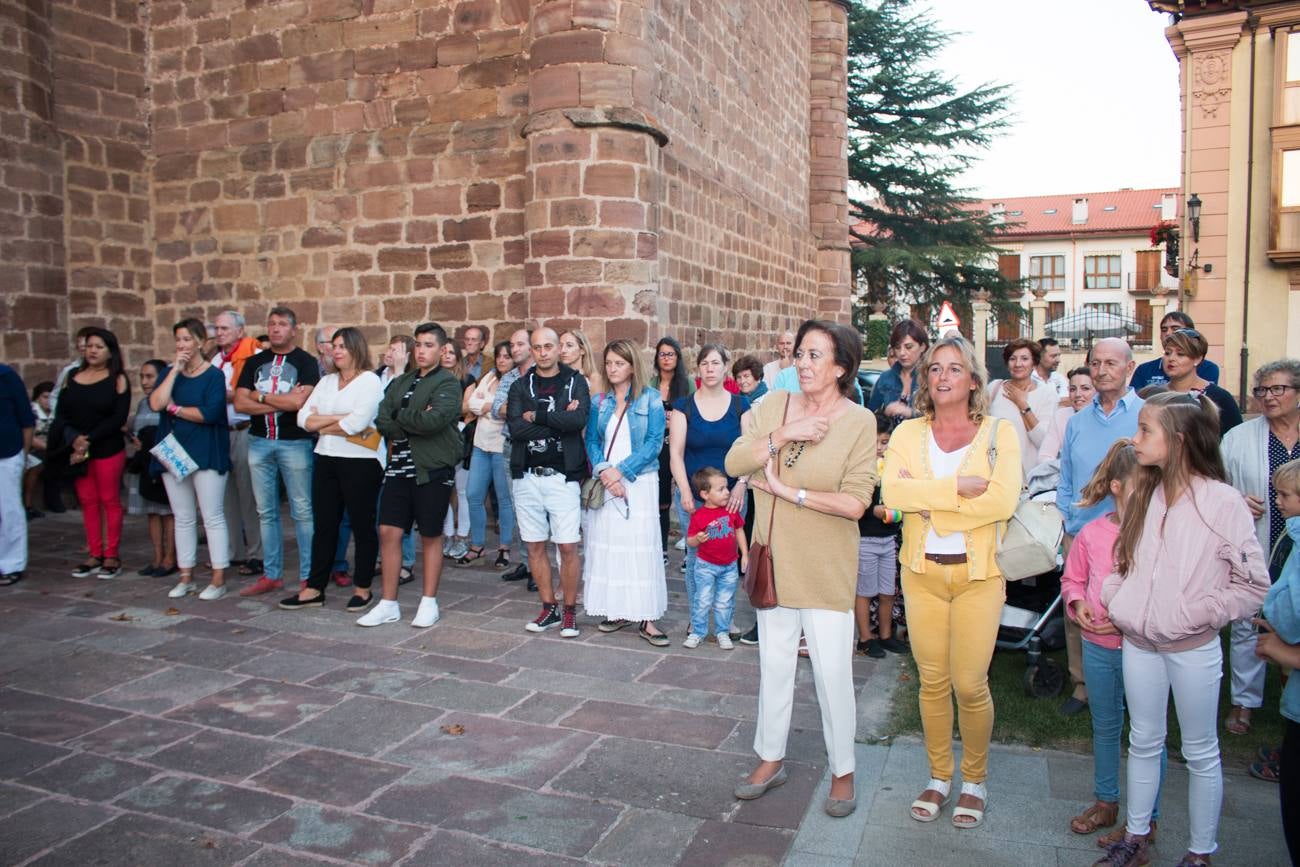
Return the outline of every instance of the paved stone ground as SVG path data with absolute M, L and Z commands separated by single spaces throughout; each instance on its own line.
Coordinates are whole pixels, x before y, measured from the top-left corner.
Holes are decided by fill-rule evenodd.
M 489 570 L 447 568 L 440 594 L 444 619 L 428 631 L 403 624 L 369 630 L 356 628 L 334 592 L 328 609 L 282 613 L 272 599 L 168 600 L 169 581 L 133 577 L 148 555 L 142 525 L 129 518 L 124 553 L 130 576 L 110 582 L 68 577 L 82 545 L 78 514 L 34 521 L 28 580 L 0 591 L 0 864 L 146 865 L 461 864 L 808 864 L 943 863 L 955 856 L 970 864 L 1087 864 L 1089 842 L 1059 829 L 1087 797 L 1091 772 L 1087 757 L 1000 748 L 988 825 L 974 833 L 910 822 L 905 811 L 925 770 L 919 743 L 859 744 L 860 808 L 849 820 L 829 821 L 818 807 L 828 783 L 810 669 L 801 663 L 789 752 L 791 782 L 756 802 L 737 803 L 732 785 L 751 766 L 758 659 L 753 648 L 681 650 L 686 620 L 677 553 L 670 568 L 670 612 L 660 624 L 677 639 L 669 649 L 651 648 L 630 630 L 603 636 L 585 619 L 580 639 L 529 635 L 521 626 L 537 612 L 535 597 Z M 1238 774 L 1228 776 L 1220 863 L 1282 864 L 1276 789 Z M 871 735 L 885 717 L 898 663 L 854 660 L 860 703 L 859 737 Z M 1168 798 L 1170 840 L 1182 841 L 1184 775 L 1175 770 Z M 414 614 L 415 584 L 402 587 L 407 621 Z M 1160 854 L 1170 864 L 1180 853 L 1171 841 Z M 753 618 L 742 602 L 737 625 L 747 627 Z

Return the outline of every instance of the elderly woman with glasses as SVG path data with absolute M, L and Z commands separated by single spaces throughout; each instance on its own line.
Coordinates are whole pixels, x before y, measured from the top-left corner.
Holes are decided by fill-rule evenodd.
M 1164 350 L 1163 369 L 1169 380 L 1167 386 L 1169 391 L 1198 395 L 1203 394 L 1215 404 L 1219 411 L 1220 437 L 1243 422 L 1240 409 L 1231 394 L 1218 385 L 1203 378 L 1198 369 L 1208 350 L 1208 343 L 1201 333 L 1191 328 L 1183 328 L 1168 334 L 1161 339 Z
M 1273 554 L 1278 543 L 1285 535 L 1285 518 L 1277 507 L 1272 479 L 1277 469 L 1287 462 L 1300 459 L 1300 360 L 1284 359 L 1265 364 L 1254 372 L 1252 394 L 1260 415 L 1234 428 L 1223 437 L 1221 451 L 1230 483 L 1242 493 L 1256 523 L 1257 538 L 1267 557 Z M 1266 661 L 1255 656 L 1256 632 L 1249 618 L 1232 623 L 1230 648 L 1231 698 L 1232 705 L 1225 726 L 1231 734 L 1245 734 L 1250 730 L 1252 711 L 1262 706 Z M 1276 580 L 1284 556 L 1270 559 L 1270 575 Z

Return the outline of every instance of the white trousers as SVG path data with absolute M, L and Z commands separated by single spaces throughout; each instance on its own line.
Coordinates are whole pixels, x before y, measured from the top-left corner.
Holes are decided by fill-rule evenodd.
M 26 463 L 22 451 L 14 455 L 0 460 L 0 575 L 22 572 L 26 569 L 28 548 L 28 527 L 22 492 L 22 480 Z
M 854 629 L 853 613 L 814 609 L 778 608 L 758 611 L 760 671 L 759 706 L 754 748 L 760 759 L 767 761 L 784 760 L 792 712 L 800 633 L 804 633 L 808 645 L 829 765 L 834 777 L 854 772 L 855 767 L 856 699 L 852 677 L 852 664 Z
M 1231 623 L 1229 660 L 1232 705 L 1254 709 L 1262 708 L 1266 669 L 1266 662 L 1255 654 L 1257 643 L 1256 629 L 1249 617 Z
M 162 476 L 175 521 L 177 565 L 182 570 L 190 570 L 196 565 L 198 536 L 197 529 L 197 511 L 201 511 L 206 533 L 210 559 L 215 570 L 229 567 L 229 541 L 224 509 L 224 504 L 227 475 L 211 470 L 198 470 L 180 482 L 165 471 Z
M 446 539 L 452 536 L 470 536 L 470 525 L 468 491 L 468 483 L 469 471 L 459 462 L 454 470 L 455 494 L 454 501 L 450 504 L 444 522 L 443 534 Z
M 1127 767 L 1128 806 L 1127 829 L 1130 834 L 1147 834 L 1161 778 L 1160 757 L 1165 744 L 1168 696 L 1172 688 L 1181 734 L 1181 746 L 1189 773 L 1188 810 L 1191 839 L 1187 850 L 1199 854 L 1212 854 L 1217 848 L 1216 838 L 1222 800 L 1222 775 L 1217 730 L 1219 686 L 1222 673 L 1222 650 L 1217 636 L 1203 646 L 1187 651 L 1157 653 L 1140 649 L 1125 639 L 1122 658 L 1126 700 L 1130 717 L 1130 746 Z

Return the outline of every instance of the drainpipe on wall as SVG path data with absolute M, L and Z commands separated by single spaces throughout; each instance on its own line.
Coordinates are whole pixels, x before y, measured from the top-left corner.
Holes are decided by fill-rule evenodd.
M 1248 100 L 1248 156 L 1246 190 L 1247 206 L 1245 224 L 1245 249 L 1243 279 L 1242 324 L 1239 370 L 1239 405 L 1244 409 L 1247 405 L 1247 391 L 1249 352 L 1247 343 L 1249 323 L 1249 297 L 1252 253 L 1251 248 L 1252 233 L 1255 118 L 1256 74 L 1256 40 L 1259 17 L 1249 12 L 1246 21 L 1251 31 L 1250 60 L 1250 80 Z

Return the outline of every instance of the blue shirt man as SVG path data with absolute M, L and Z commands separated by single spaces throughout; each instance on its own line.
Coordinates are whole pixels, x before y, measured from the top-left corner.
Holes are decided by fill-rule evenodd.
M 1069 420 L 1060 453 L 1060 476 L 1057 492 L 1057 506 L 1064 519 L 1065 532 L 1073 537 L 1090 521 L 1115 509 L 1111 497 L 1084 509 L 1076 505 L 1081 489 L 1088 483 L 1105 454 L 1116 440 L 1132 438 L 1136 432 L 1139 411 L 1144 402 L 1127 384 L 1134 367 L 1131 348 L 1126 342 L 1117 338 L 1107 338 L 1094 345 L 1090 365 L 1097 393 L 1093 401 Z
M 782 390 L 796 393 L 801 391 L 798 380 L 797 365 L 793 364 L 788 367 L 782 369 L 774 378 L 770 391 Z M 862 390 L 855 376 L 853 383 L 855 398 L 858 403 L 862 405 Z

